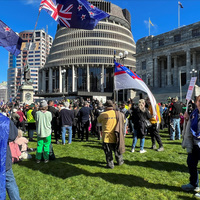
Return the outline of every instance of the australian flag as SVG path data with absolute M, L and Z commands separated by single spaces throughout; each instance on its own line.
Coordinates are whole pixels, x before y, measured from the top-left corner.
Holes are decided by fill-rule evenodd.
M 2 46 L 6 49 L 12 54 L 16 56 L 21 52 L 21 47 L 23 40 L 10 28 L 3 22 L 0 19 L 0 46 Z
M 91 4 L 86 0 L 42 0 L 40 6 L 40 10 L 43 9 L 48 12 L 51 16 L 56 21 L 62 26 L 69 28 L 74 28 L 91 30 L 95 28 L 99 21 L 105 18 L 110 16 L 110 15 Z

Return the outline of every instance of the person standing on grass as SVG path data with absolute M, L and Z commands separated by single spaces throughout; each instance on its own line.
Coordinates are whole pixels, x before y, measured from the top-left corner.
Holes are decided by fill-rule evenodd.
M 18 135 L 18 131 L 16 127 L 12 121 L 4 115 L 0 114 L 0 198 L 1 200 L 5 200 L 6 198 L 6 189 L 10 200 L 20 200 L 19 190 L 17 185 L 15 179 L 12 168 L 12 158 L 9 143 L 14 141 Z
M 29 141 L 33 141 L 34 130 L 36 129 L 35 124 L 35 120 L 32 114 L 33 110 L 35 105 L 33 104 L 31 104 L 29 108 L 29 109 L 26 114 L 27 114 L 27 118 L 26 116 L 28 124 L 28 128 L 26 129 L 28 129 L 28 133 Z
M 134 134 L 132 148 L 131 152 L 133 152 L 135 151 L 135 147 L 137 143 L 138 138 L 140 138 L 140 153 L 144 153 L 147 151 L 143 149 L 145 148 L 144 147 L 145 137 L 147 133 L 147 129 L 145 125 L 145 120 L 149 120 L 151 117 L 151 116 L 148 110 L 145 106 L 145 101 L 144 99 L 140 99 L 138 103 L 138 108 L 135 108 L 133 111 L 132 116 L 132 120 L 134 124 Z
M 36 162 L 39 164 L 42 158 L 42 154 L 43 154 L 44 160 L 45 163 L 49 162 L 49 152 L 51 141 L 51 126 L 52 116 L 51 112 L 47 111 L 48 107 L 48 105 L 46 101 L 44 100 L 40 102 L 40 106 L 39 111 L 38 110 L 35 115 L 36 125 L 37 139 L 37 143 Z
M 59 138 L 60 136 L 57 123 L 57 119 L 59 114 L 59 112 L 54 106 L 54 102 L 53 100 L 49 100 L 48 103 L 48 111 L 51 112 L 52 116 L 52 123 L 51 121 L 52 129 L 53 133 L 54 131 L 54 135 L 56 142 L 56 144 L 59 144 Z
M 184 115 L 186 123 L 186 127 L 183 131 L 183 138 L 182 147 L 186 149 L 188 154 L 187 159 L 187 163 L 189 171 L 190 177 L 190 181 L 188 184 L 184 185 L 181 186 L 182 189 L 187 192 L 192 191 L 199 192 L 200 190 L 199 185 L 198 168 L 197 170 L 198 162 L 200 159 L 200 94 L 196 99 L 196 105 L 197 107 L 190 115 L 187 113 Z M 195 194 L 195 197 L 200 198 L 200 193 L 196 193 L 198 194 Z
M 150 121 L 152 125 L 148 130 L 149 130 L 152 142 L 152 146 L 151 149 L 156 149 L 156 146 L 155 139 L 159 145 L 159 148 L 156 150 L 160 152 L 165 150 L 164 149 L 161 139 L 161 138 L 159 134 L 159 125 L 161 121 L 160 110 L 158 104 L 156 104 L 156 110 L 158 118 L 157 120 L 155 116 L 150 119 Z M 151 103 L 149 98 L 148 97 L 146 98 L 149 108 L 148 106 L 151 116 L 153 116 L 153 111 Z
M 113 155 L 113 151 L 115 153 L 115 157 L 117 161 L 118 165 L 122 165 L 124 163 L 122 153 L 120 153 L 117 143 L 117 139 L 118 139 L 115 133 L 117 122 L 116 116 L 116 112 L 118 113 L 118 116 L 122 116 L 122 119 L 119 121 L 122 121 L 121 126 L 122 130 L 121 133 L 123 137 L 124 131 L 124 119 L 123 114 L 122 114 L 118 111 L 114 111 L 114 105 L 112 101 L 111 100 L 107 100 L 104 106 L 105 106 L 105 112 L 102 112 L 97 119 L 98 123 L 101 123 L 102 125 L 102 132 L 103 148 L 106 156 L 107 166 L 105 167 L 113 169 L 114 167 Z
M 93 110 L 89 107 L 89 103 L 86 101 L 84 101 L 83 106 L 80 110 L 79 109 L 78 115 L 77 115 L 80 120 L 81 124 L 81 141 L 83 141 L 84 137 L 84 132 L 86 132 L 86 141 L 88 141 L 89 134 L 89 130 L 88 130 L 90 123 L 89 119 L 91 115 L 91 110 Z
M 62 144 L 65 145 L 65 140 L 66 130 L 68 130 L 68 144 L 71 144 L 72 142 L 72 128 L 74 117 L 74 111 L 69 109 L 69 102 L 65 102 L 64 104 L 65 108 L 60 111 L 59 116 L 61 124 L 62 138 Z

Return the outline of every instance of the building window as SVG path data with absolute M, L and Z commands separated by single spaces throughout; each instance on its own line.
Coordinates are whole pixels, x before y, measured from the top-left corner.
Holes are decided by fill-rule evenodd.
M 36 32 L 36 37 L 40 37 L 40 32 Z
M 143 61 L 142 64 L 142 70 L 146 70 L 146 61 Z
M 174 42 L 182 41 L 181 40 L 181 34 L 178 34 L 174 36 Z
M 199 36 L 200 34 L 200 33 L 199 29 L 193 29 L 192 32 L 192 37 Z
M 159 40 L 159 46 L 163 46 L 164 44 L 164 39 L 160 39 L 162 40 Z
M 99 68 L 94 67 L 90 67 L 90 91 L 93 92 L 100 92 L 101 90 L 101 78 L 102 74 L 100 77 L 101 71 L 101 69 Z

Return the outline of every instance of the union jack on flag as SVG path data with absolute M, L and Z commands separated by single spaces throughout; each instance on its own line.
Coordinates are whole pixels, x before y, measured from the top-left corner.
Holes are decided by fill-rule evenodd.
M 68 28 L 75 28 L 92 30 L 96 26 L 99 21 L 107 17 L 109 17 L 109 14 L 97 8 L 86 0 L 42 0 L 40 4 L 40 9 L 39 7 L 40 12 L 43 8 L 55 21 L 59 24 Z
M 67 27 L 69 28 L 70 27 L 70 23 L 67 21 L 71 20 L 72 14 L 73 13 L 69 11 L 73 8 L 73 4 L 71 4 L 65 9 L 64 10 L 64 5 L 59 4 L 55 4 L 55 1 L 51 0 L 42 0 L 40 6 L 40 10 L 43 9 L 45 9 L 51 16 L 54 20 L 62 23 Z

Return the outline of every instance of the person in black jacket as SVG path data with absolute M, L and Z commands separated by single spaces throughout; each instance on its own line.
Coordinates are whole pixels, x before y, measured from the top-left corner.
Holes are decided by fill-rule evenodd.
M 182 107 L 180 103 L 178 101 L 178 97 L 177 97 L 173 99 L 173 103 L 171 105 L 170 118 L 171 116 L 171 130 L 170 139 L 173 140 L 175 139 L 175 135 L 176 135 L 176 139 L 179 140 L 180 140 L 181 135 L 180 124 L 180 114 L 182 111 Z M 176 132 L 177 129 L 177 134 Z
M 78 113 L 78 116 L 80 120 L 81 124 L 81 141 L 83 141 L 84 137 L 84 132 L 86 132 L 86 141 L 88 141 L 89 133 L 89 129 L 88 131 L 89 125 L 89 119 L 91 115 L 91 110 L 92 110 L 89 106 L 89 104 L 86 100 L 83 105 L 85 106 L 81 108 Z
M 138 138 L 140 138 L 140 153 L 144 153 L 147 151 L 143 149 L 145 148 L 144 147 L 145 137 L 147 133 L 147 128 L 145 122 L 145 120 L 149 120 L 151 117 L 151 116 L 148 110 L 145 106 L 145 101 L 144 99 L 140 99 L 138 105 L 138 107 L 134 109 L 133 110 L 132 116 L 132 120 L 134 124 L 134 134 L 132 148 L 131 152 L 133 152 L 135 151 L 135 147 L 137 143 Z
M 71 138 L 75 138 L 76 132 L 78 133 L 78 139 L 80 139 L 79 125 L 78 116 L 77 117 L 79 110 L 78 105 L 75 103 L 73 107 L 74 107 L 73 112 L 74 110 L 74 118 L 72 128 L 73 137 Z
M 71 144 L 72 140 L 72 126 L 74 118 L 74 113 L 73 111 L 69 109 L 69 102 L 65 102 L 64 104 L 65 108 L 60 111 L 59 116 L 61 122 L 62 136 L 62 144 L 65 145 L 65 140 L 66 128 L 69 132 L 68 133 L 68 144 Z
M 51 122 L 52 130 L 54 133 L 55 138 L 56 142 L 56 144 L 59 144 L 59 139 L 60 137 L 58 125 L 57 121 L 58 123 L 58 118 L 59 112 L 54 106 L 54 102 L 53 100 L 49 100 L 48 103 L 48 111 L 50 111 L 52 115 L 52 120 Z

